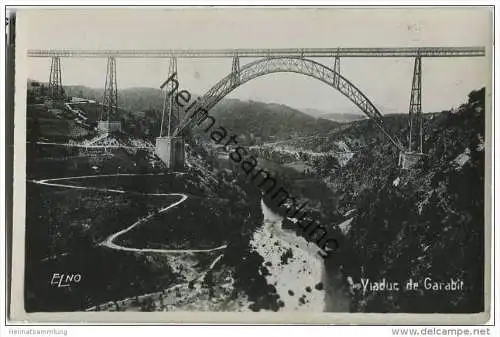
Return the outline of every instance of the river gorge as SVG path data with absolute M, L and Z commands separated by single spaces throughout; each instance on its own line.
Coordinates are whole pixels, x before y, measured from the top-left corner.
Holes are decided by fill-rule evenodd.
M 261 206 L 264 218 L 262 226 L 255 231 L 250 246 L 264 258 L 269 274 L 265 276 L 268 284 L 275 286 L 278 294 L 283 302 L 280 311 L 302 311 L 313 312 L 336 311 L 349 312 L 350 298 L 345 294 L 340 272 L 336 271 L 332 272 L 326 271 L 324 261 L 318 254 L 319 248 L 313 243 L 307 241 L 290 230 L 283 229 L 281 225 L 283 218 L 274 212 L 261 200 Z

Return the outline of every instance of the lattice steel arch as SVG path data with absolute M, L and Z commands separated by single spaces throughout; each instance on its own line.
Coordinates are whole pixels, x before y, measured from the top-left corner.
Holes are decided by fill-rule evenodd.
M 357 87 L 344 77 L 332 69 L 312 60 L 303 58 L 287 57 L 283 58 L 268 58 L 260 59 L 245 65 L 239 69 L 239 82 L 232 81 L 234 75 L 232 72 L 221 80 L 215 85 L 190 108 L 190 113 L 186 114 L 181 124 L 173 133 L 174 136 L 178 135 L 203 117 L 198 114 L 193 114 L 200 108 L 210 111 L 222 98 L 241 85 L 253 79 L 267 74 L 283 72 L 292 72 L 301 74 L 315 78 L 338 90 L 351 101 L 377 125 L 388 138 L 399 150 L 404 151 L 403 145 L 395 135 L 392 135 L 384 124 L 383 116 L 374 105 Z

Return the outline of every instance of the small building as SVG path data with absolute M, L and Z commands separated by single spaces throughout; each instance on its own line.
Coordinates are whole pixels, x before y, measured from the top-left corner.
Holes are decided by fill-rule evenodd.
M 74 103 L 85 103 L 89 102 L 89 100 L 84 98 L 75 97 L 71 97 L 71 102 Z
M 31 90 L 39 88 L 41 86 L 40 82 L 34 80 L 32 81 L 28 81 L 27 88 L 29 90 Z

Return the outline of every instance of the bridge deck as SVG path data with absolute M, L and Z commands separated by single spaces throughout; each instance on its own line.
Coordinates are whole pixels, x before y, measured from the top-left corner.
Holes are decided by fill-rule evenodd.
M 157 50 L 27 50 L 28 57 L 53 57 L 102 58 L 112 56 L 122 58 L 168 58 L 174 56 L 180 58 L 223 58 L 232 57 L 237 54 L 240 57 L 258 58 L 265 57 L 330 57 L 334 56 L 345 57 L 414 57 L 418 55 L 425 57 L 478 57 L 485 56 L 485 47 L 421 47 L 419 48 L 307 48 L 299 49 L 295 48 L 281 49 L 227 49 L 211 50 L 207 49 L 189 50 L 185 49 Z

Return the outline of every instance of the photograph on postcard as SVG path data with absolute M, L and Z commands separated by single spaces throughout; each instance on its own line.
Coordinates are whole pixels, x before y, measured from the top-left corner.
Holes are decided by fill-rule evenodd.
M 23 252 L 13 267 L 13 302 L 26 313 L 109 312 L 170 312 L 245 312 L 249 320 L 255 313 L 340 313 L 475 314 L 489 312 L 490 213 L 485 196 L 489 191 L 487 170 L 491 115 L 491 83 L 492 13 L 488 8 L 455 8 L 183 9 L 109 9 L 83 8 L 18 10 L 16 53 L 23 66 L 16 65 L 16 99 L 16 120 L 25 126 L 23 143 L 15 143 L 21 165 L 15 167 L 22 194 L 23 219 L 14 223 L 14 244 Z

